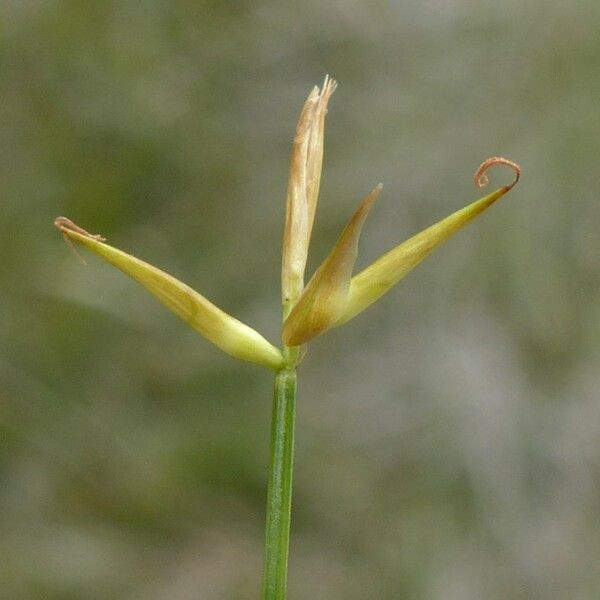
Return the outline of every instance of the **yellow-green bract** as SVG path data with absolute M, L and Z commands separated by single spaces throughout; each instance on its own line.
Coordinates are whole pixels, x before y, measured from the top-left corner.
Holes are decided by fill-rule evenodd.
M 390 251 L 353 278 L 352 271 L 357 255 L 357 247 L 361 229 L 371 207 L 381 190 L 379 185 L 363 202 L 350 221 L 332 251 L 315 273 L 285 322 L 283 330 L 283 342 L 291 346 L 303 344 L 326 330 L 343 324 L 364 310 L 388 291 L 435 249 L 509 190 L 509 186 L 503 187 L 465 207 L 419 233 Z
M 352 272 L 358 253 L 358 243 L 362 227 L 371 208 L 382 190 L 381 183 L 366 197 L 352 217 L 329 255 L 315 273 L 305 288 L 293 309 L 285 321 L 282 336 L 284 344 L 291 346 L 301 345 L 333 326 L 343 314 L 347 302 Z
M 196 291 L 174 277 L 139 259 L 98 240 L 86 233 L 81 233 L 65 225 L 65 220 L 56 224 L 68 238 L 83 245 L 140 283 L 167 307 L 214 344 L 230 355 L 240 359 L 260 364 L 273 369 L 280 369 L 284 363 L 281 351 L 270 343 L 258 332 L 221 310 Z

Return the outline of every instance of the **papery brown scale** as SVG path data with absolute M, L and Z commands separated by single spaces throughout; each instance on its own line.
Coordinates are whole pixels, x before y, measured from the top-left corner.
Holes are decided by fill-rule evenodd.
M 310 240 L 318 199 L 323 158 L 325 117 L 329 100 L 336 87 L 335 81 L 326 76 L 322 89 L 314 88 L 309 95 L 300 114 L 293 145 L 288 186 L 286 218 L 283 249 L 282 272 L 282 295 L 284 306 L 284 314 L 288 314 L 302 292 L 304 285 L 304 276 Z
M 303 107 L 299 118 L 293 143 L 288 186 L 286 209 L 286 218 L 284 232 L 282 270 L 282 294 L 284 302 L 298 294 L 303 285 L 303 276 L 305 261 L 304 255 L 306 251 L 306 232 L 308 225 L 306 170 L 310 137 L 310 129 L 319 95 L 319 91 L 316 86 L 309 95 Z

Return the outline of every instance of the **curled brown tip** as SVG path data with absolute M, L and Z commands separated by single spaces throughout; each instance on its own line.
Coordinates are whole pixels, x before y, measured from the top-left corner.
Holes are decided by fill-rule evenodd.
M 486 173 L 491 167 L 497 165 L 505 165 L 512 169 L 515 175 L 513 181 L 506 187 L 508 191 L 519 181 L 521 170 L 519 165 L 511 160 L 501 157 L 491 157 L 484 161 L 478 168 L 474 174 L 474 182 L 476 186 L 480 188 L 485 186 L 490 182 Z
M 98 234 L 92 234 L 88 232 L 79 226 L 69 219 L 62 216 L 60 216 L 55 219 L 54 223 L 55 227 L 61 231 L 64 235 L 68 231 L 72 231 L 80 234 L 95 240 L 103 242 L 107 240 L 104 237 Z
M 69 219 L 59 215 L 54 221 L 55 226 L 62 234 L 65 241 L 71 248 L 80 261 L 85 265 L 87 264 L 83 257 L 79 254 L 72 241 L 68 236 L 67 232 L 72 231 L 92 239 L 102 242 L 106 241 L 104 237 L 98 234 L 91 234 L 77 225 Z

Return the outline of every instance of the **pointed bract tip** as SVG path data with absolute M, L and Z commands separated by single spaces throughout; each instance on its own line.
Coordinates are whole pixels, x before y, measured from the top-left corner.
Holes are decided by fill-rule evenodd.
M 358 244 L 363 225 L 371 209 L 381 192 L 383 186 L 379 184 L 363 199 L 344 229 L 330 253 L 320 266 L 304 289 L 299 299 L 285 320 L 282 335 L 282 340 L 286 346 L 293 347 L 302 345 L 334 326 L 345 310 L 353 270 L 358 254 Z
M 327 103 L 329 99 L 338 86 L 337 81 L 326 74 L 320 93 L 320 101 Z
M 486 186 L 489 183 L 489 179 L 486 172 L 492 167 L 496 165 L 505 165 L 512 169 L 515 175 L 513 181 L 506 187 L 506 191 L 510 190 L 519 181 L 521 172 L 520 166 L 515 162 L 502 157 L 495 156 L 489 158 L 482 163 L 475 172 L 473 177 L 475 185 L 479 188 Z
M 337 83 L 335 79 L 330 76 L 329 74 L 326 74 L 324 80 L 322 88 L 322 90 L 324 90 L 329 87 L 333 88 L 337 87 Z

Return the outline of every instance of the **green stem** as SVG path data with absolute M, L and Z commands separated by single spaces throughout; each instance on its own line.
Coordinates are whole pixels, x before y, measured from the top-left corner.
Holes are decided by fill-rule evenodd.
M 292 488 L 296 392 L 296 368 L 286 368 L 277 373 L 275 380 L 270 449 L 270 463 L 267 500 L 266 529 L 266 538 L 263 581 L 263 600 L 285 600 L 286 591 Z

